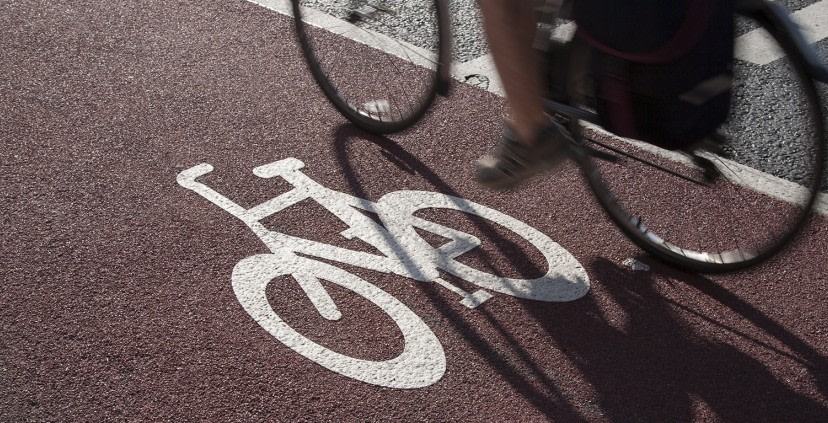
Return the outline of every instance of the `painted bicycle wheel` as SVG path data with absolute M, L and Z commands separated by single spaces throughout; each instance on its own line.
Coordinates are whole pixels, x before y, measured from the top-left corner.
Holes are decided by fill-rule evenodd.
M 240 261 L 234 268 L 232 274 L 232 284 L 234 292 L 245 310 L 265 330 L 289 348 L 321 366 L 350 378 L 376 385 L 394 388 L 417 388 L 431 385 L 442 377 L 446 368 L 446 359 L 441 343 L 421 318 L 393 296 L 358 277 L 337 267 L 288 252 L 277 251 L 272 254 L 261 254 L 248 257 Z M 279 276 L 290 276 L 301 286 L 319 312 L 328 320 L 338 320 L 343 317 L 319 281 L 327 281 L 366 299 L 376 306 L 396 324 L 402 333 L 404 344 L 403 352 L 389 360 L 370 360 L 358 358 L 336 352 L 300 333 L 289 325 L 274 309 L 267 297 L 267 287 L 277 280 L 289 279 Z M 278 289 L 297 289 L 294 285 Z M 366 333 L 356 335 L 367 336 L 372 334 Z

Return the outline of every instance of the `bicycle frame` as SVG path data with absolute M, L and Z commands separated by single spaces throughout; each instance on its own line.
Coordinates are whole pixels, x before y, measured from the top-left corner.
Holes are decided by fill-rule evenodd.
M 470 293 L 457 287 L 442 279 L 435 265 L 434 251 L 440 251 L 443 255 L 458 256 L 480 245 L 480 240 L 470 235 L 415 218 L 421 227 L 428 227 L 440 235 L 452 239 L 450 243 L 435 249 L 420 238 L 405 235 L 405 230 L 397 223 L 384 221 L 385 227 L 355 209 L 385 216 L 383 202 L 376 203 L 326 188 L 299 171 L 304 165 L 300 160 L 290 158 L 254 168 L 253 173 L 262 178 L 280 177 L 292 185 L 293 189 L 256 206 L 246 209 L 196 179 L 214 170 L 209 164 L 198 165 L 179 174 L 177 183 L 196 192 L 229 213 L 243 221 L 274 254 L 286 251 L 352 265 L 384 273 L 392 273 L 423 282 L 435 282 L 461 296 L 463 305 L 473 308 L 492 297 L 489 293 L 480 290 Z M 269 230 L 260 221 L 306 199 L 314 200 L 345 223 L 349 227 L 340 234 L 347 239 L 358 238 L 379 250 L 384 255 L 379 255 L 347 249 L 316 241 L 300 238 Z
M 484 289 L 469 293 L 439 277 L 442 270 L 487 289 L 517 297 L 545 301 L 569 301 L 580 297 L 588 291 L 589 283 L 583 268 L 572 255 L 541 232 L 504 214 L 472 202 L 444 194 L 421 191 L 394 191 L 383 196 L 376 203 L 326 188 L 299 171 L 305 165 L 297 159 L 289 158 L 255 168 L 252 173 L 263 178 L 280 177 L 292 185 L 293 189 L 248 209 L 244 208 L 196 179 L 212 171 L 210 164 L 197 165 L 180 173 L 177 179 L 179 184 L 194 191 L 244 222 L 268 248 L 271 252 L 290 261 L 292 257 L 308 256 L 356 266 L 384 273 L 392 273 L 423 282 L 434 282 L 460 296 L 462 305 L 473 308 L 492 297 Z M 531 279 L 507 278 L 478 270 L 458 262 L 455 258 L 481 245 L 480 239 L 461 231 L 415 216 L 414 212 L 424 208 L 449 209 L 476 215 L 501 225 L 521 236 L 541 252 L 549 265 L 542 276 Z M 350 250 L 269 230 L 260 221 L 306 199 L 314 200 L 349 226 L 340 234 L 349 239 L 357 238 L 376 248 L 382 255 Z M 450 241 L 434 248 L 418 234 L 415 228 L 433 233 Z M 381 219 L 379 224 L 358 210 L 376 214 Z
M 234 267 L 231 278 L 234 293 L 246 312 L 265 330 L 288 347 L 312 361 L 337 373 L 372 384 L 397 388 L 416 388 L 430 385 L 440 379 L 445 371 L 445 355 L 438 339 L 423 320 L 391 294 L 350 272 L 318 258 L 398 275 L 425 282 L 434 282 L 460 296 L 462 305 L 473 309 L 493 296 L 483 289 L 470 293 L 440 278 L 440 269 L 484 288 L 518 297 L 548 301 L 571 301 L 588 293 L 589 285 L 585 271 L 575 258 L 536 229 L 487 207 L 445 194 L 422 191 L 394 191 L 373 202 L 326 188 L 300 171 L 304 165 L 300 160 L 289 158 L 254 168 L 253 173 L 262 178 L 281 177 L 294 188 L 250 208 L 245 208 L 196 179 L 214 170 L 210 164 L 200 164 L 181 172 L 177 177 L 178 184 L 197 193 L 245 223 L 271 252 L 251 255 L 239 261 Z M 335 322 L 344 316 L 322 282 L 328 282 L 367 300 L 388 316 L 402 333 L 406 348 L 393 359 L 374 361 L 351 357 L 337 352 L 306 337 L 282 318 L 269 302 L 267 288 L 281 277 L 289 277 L 302 289 L 321 317 Z M 537 279 L 514 279 L 492 275 L 457 262 L 453 259 L 480 245 L 480 239 L 460 231 L 415 216 L 414 212 L 425 208 L 440 208 L 464 212 L 490 220 L 512 230 L 541 251 L 550 265 L 547 273 Z M 382 255 L 354 251 L 269 230 L 261 220 L 307 199 L 317 202 L 349 226 L 341 234 L 348 239 L 357 238 L 375 247 Z M 416 232 L 415 228 L 433 233 L 450 240 L 439 247 L 432 247 Z M 378 215 L 382 223 L 377 223 L 359 210 Z

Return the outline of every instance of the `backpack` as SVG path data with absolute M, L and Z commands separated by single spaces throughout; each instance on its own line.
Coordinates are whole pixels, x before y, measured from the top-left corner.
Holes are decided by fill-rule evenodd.
M 591 49 L 589 66 L 592 74 L 595 105 L 602 127 L 618 135 L 644 141 L 669 149 L 681 149 L 713 133 L 727 118 L 730 105 L 733 51 L 733 0 L 575 0 L 572 5 L 572 15 L 578 26 L 575 37 Z

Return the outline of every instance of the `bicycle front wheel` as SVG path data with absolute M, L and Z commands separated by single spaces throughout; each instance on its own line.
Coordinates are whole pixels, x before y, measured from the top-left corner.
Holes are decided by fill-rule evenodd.
M 345 376 L 371 384 L 387 387 L 409 389 L 428 386 L 439 380 L 444 374 L 446 367 L 444 351 L 438 339 L 421 318 L 393 296 L 356 276 L 337 267 L 287 252 L 276 251 L 272 254 L 258 254 L 243 259 L 234 267 L 232 275 L 233 290 L 242 306 L 261 327 L 289 348 L 321 366 Z M 298 280 L 321 279 L 337 285 L 368 300 L 394 321 L 402 333 L 405 344 L 403 351 L 394 358 L 378 361 L 362 359 L 339 353 L 313 341 L 290 326 L 272 307 L 267 297 L 266 289 L 277 277 L 289 275 Z M 318 300 L 328 295 L 315 293 L 313 303 L 331 319 L 338 319 L 339 312 L 326 307 L 332 305 Z M 308 292 L 307 286 L 301 286 L 309 295 L 314 291 Z
M 601 203 L 613 219 L 636 244 L 655 256 L 674 265 L 698 272 L 719 272 L 734 271 L 762 262 L 781 250 L 796 234 L 809 216 L 822 182 L 824 147 L 824 123 L 822 110 L 815 86 L 788 34 L 767 28 L 784 57 L 763 66 L 737 59 L 734 64 L 734 82 L 730 116 L 718 135 L 694 156 L 665 151 L 647 144 L 615 139 L 598 134 L 587 134 L 595 142 L 586 144 L 610 155 L 614 160 L 591 159 L 587 176 Z M 755 28 L 760 25 L 738 17 L 737 27 Z
M 446 61 L 448 57 L 448 15 L 444 1 L 438 0 L 393 1 L 345 0 L 292 0 L 297 35 L 310 70 L 326 97 L 341 114 L 358 127 L 373 133 L 388 133 L 407 129 L 423 116 L 439 91 L 444 95 L 448 87 Z
M 582 297 L 590 290 L 589 278 L 584 268 L 572 254 L 545 234 L 527 224 L 486 206 L 446 194 L 423 191 L 397 191 L 384 195 L 378 202 L 381 218 L 396 239 L 407 239 L 410 249 L 419 253 L 407 253 L 411 256 L 424 255 L 433 266 L 480 287 L 504 294 L 526 299 L 557 302 L 572 301 Z M 507 250 L 509 255 L 526 257 L 526 252 L 519 245 L 524 241 L 542 256 L 536 277 L 506 277 L 485 265 L 481 268 L 462 263 L 462 255 L 481 246 L 481 240 L 473 235 L 416 215 L 420 211 L 428 209 L 437 212 L 441 210 L 461 212 L 452 219 L 454 224 L 459 223 L 458 216 L 467 215 L 462 219 L 482 233 L 497 236 L 501 230 L 512 235 L 499 239 L 499 248 Z M 429 233 L 437 236 L 445 243 L 432 248 L 421 235 Z M 483 218 L 474 223 L 473 217 Z M 515 244 L 512 240 L 522 240 Z

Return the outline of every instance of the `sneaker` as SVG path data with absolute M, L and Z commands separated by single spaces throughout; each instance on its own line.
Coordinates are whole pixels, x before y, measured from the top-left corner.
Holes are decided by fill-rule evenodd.
M 478 160 L 475 175 L 477 182 L 486 187 L 496 190 L 503 190 L 508 189 L 529 178 L 553 167 L 559 162 L 564 153 L 564 147 L 572 140 L 566 129 L 556 123 L 554 123 L 537 134 L 535 145 L 527 146 L 518 142 L 516 134 L 507 126 L 504 130 L 500 151 L 493 155 L 487 155 Z

